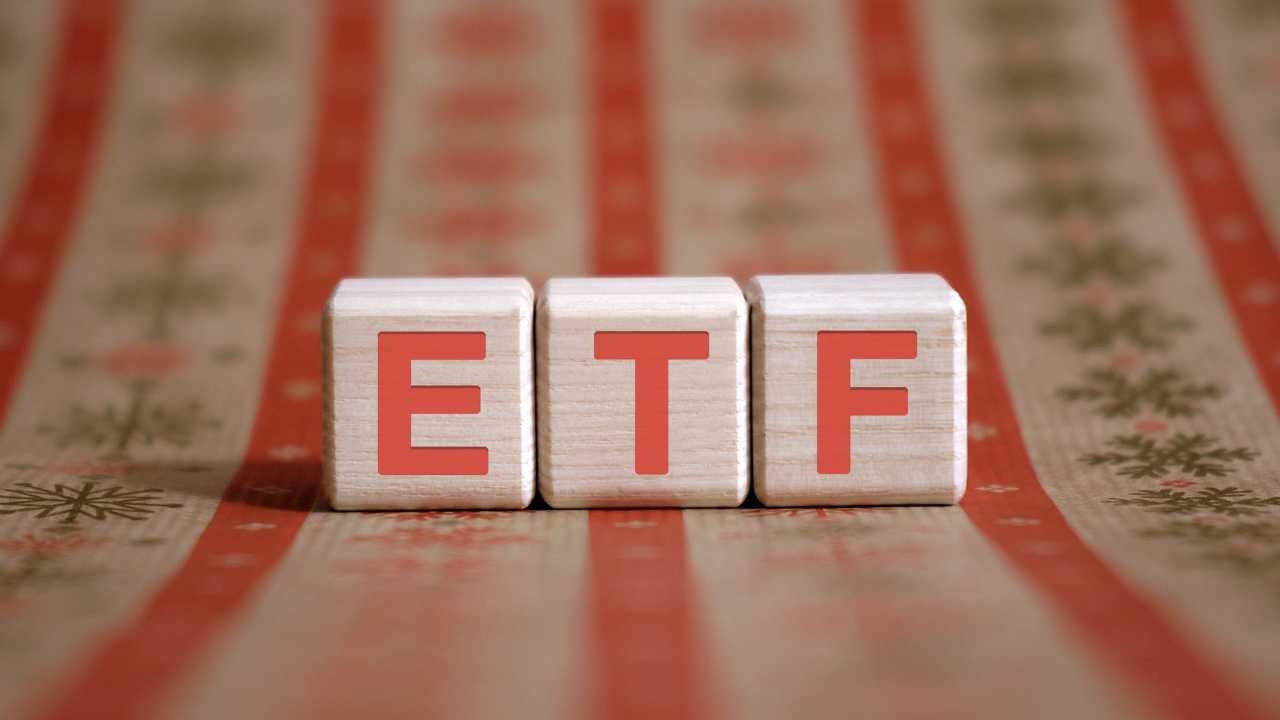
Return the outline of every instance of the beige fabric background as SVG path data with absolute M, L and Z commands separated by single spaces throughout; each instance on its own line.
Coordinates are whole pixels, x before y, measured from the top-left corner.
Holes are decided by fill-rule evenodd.
M 883 0 L 289 1 L 70 0 L 0 4 L 0 663 L 0 717 L 1165 717 L 1278 717 L 1280 709 L 1280 8 L 1274 0 L 976 0 L 899 3 Z M 522 274 L 537 284 L 550 275 L 886 271 L 941 271 L 967 298 L 971 319 L 970 493 L 960 507 L 685 511 L 333 514 L 319 500 L 319 306 L 342 275 Z

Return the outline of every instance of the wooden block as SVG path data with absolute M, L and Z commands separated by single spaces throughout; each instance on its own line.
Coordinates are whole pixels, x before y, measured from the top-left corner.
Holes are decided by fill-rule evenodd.
M 759 276 L 748 287 L 752 321 L 754 484 L 757 497 L 768 506 L 957 503 L 965 491 L 967 452 L 966 347 L 965 308 L 962 299 L 940 276 L 929 274 Z
M 730 278 L 598 278 L 550 280 L 539 298 L 537 316 L 539 489 L 552 507 L 620 507 L 626 506 L 731 507 L 742 503 L 749 486 L 747 307 L 738 285 Z
M 325 486 L 331 507 L 344 510 L 405 509 L 524 508 L 534 493 L 533 365 L 532 344 L 533 290 L 523 278 L 343 279 L 328 302 L 325 318 Z

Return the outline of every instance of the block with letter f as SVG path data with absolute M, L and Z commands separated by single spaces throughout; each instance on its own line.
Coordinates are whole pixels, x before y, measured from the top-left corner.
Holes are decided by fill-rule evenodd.
M 748 287 L 752 318 L 753 423 L 754 483 L 756 495 L 766 505 L 950 504 L 958 501 L 965 491 L 967 448 L 966 328 L 964 302 L 940 276 L 925 274 L 889 275 L 759 276 Z

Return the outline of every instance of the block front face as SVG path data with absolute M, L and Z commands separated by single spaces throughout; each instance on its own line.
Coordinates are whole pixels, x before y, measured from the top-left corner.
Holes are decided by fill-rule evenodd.
M 540 295 L 537 314 L 538 472 L 540 493 L 553 507 L 610 507 L 641 506 L 720 507 L 740 505 L 749 485 L 747 308 L 738 285 L 730 278 L 552 279 Z
M 344 279 L 335 290 L 325 311 L 326 452 L 324 474 L 329 503 L 336 509 L 364 510 L 385 509 L 523 508 L 531 501 L 534 489 L 533 375 L 532 352 L 533 291 L 526 280 L 516 278 L 402 279 Z
M 887 275 L 765 276 L 754 278 L 747 292 L 751 305 L 752 338 L 754 487 L 759 500 L 768 505 L 823 505 L 957 502 L 964 492 L 967 456 L 966 337 L 964 303 L 940 276 L 920 274 Z

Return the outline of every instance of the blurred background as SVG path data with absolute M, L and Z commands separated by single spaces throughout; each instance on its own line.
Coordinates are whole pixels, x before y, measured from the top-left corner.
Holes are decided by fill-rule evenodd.
M 1273 0 L 800 0 L 315 0 L 10 0 L 0 12 L 0 717 L 779 717 L 1275 717 L 1280 711 L 1280 315 L 1280 4 Z M 355 275 L 560 275 L 731 275 L 820 272 L 940 272 L 967 300 L 969 328 L 969 492 L 959 507 L 594 511 L 330 513 L 320 499 L 320 309 L 338 278 Z

